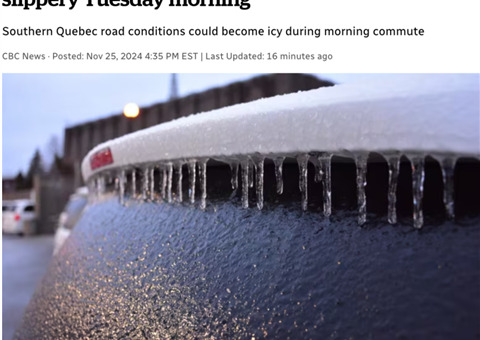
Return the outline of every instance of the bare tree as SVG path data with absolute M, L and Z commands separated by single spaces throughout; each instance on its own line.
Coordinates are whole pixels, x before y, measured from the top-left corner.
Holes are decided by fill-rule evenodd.
M 33 158 L 30 162 L 29 168 L 25 179 L 26 188 L 32 188 L 33 186 L 33 179 L 35 175 L 43 175 L 44 173 L 44 166 L 43 162 L 42 157 L 39 150 L 37 149 L 34 154 Z

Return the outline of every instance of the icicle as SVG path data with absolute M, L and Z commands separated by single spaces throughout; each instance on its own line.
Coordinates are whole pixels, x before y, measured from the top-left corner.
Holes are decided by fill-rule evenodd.
M 97 175 L 94 180 L 93 185 L 92 183 L 94 191 L 96 196 L 98 196 L 99 192 L 98 191 L 98 175 Z
M 366 221 L 366 197 L 365 188 L 367 184 L 366 176 L 367 172 L 367 164 L 368 154 L 363 154 L 357 156 L 355 160 L 356 164 L 356 173 L 357 195 L 358 217 L 358 224 L 363 225 Z
M 249 188 L 253 188 L 254 184 L 253 176 L 254 176 L 253 168 L 254 168 L 252 163 L 250 159 L 248 162 L 249 171 L 248 169 L 248 182 Z
M 172 163 L 168 163 L 167 166 L 167 199 L 168 203 L 172 203 L 173 199 L 172 198 L 172 185 L 173 171 L 173 167 Z
M 231 182 L 232 190 L 237 190 L 238 188 L 238 179 L 239 163 L 235 162 L 231 162 L 233 163 L 230 163 L 231 175 Z
M 102 177 L 102 183 L 101 181 L 102 185 L 101 190 L 102 190 L 102 194 L 106 193 L 107 184 L 108 179 L 108 175 Z
M 276 188 L 277 194 L 282 194 L 283 192 L 283 163 L 285 159 L 285 157 L 277 157 L 273 160 L 274 162 L 275 168 Z
M 192 160 L 188 162 L 189 182 L 189 199 L 192 204 L 195 202 L 195 195 L 196 175 L 196 160 Z
M 122 169 L 120 172 L 119 179 L 118 178 L 119 186 L 119 198 L 120 204 L 124 205 L 124 201 L 125 185 L 125 170 Z
M 182 167 L 182 163 L 179 163 L 175 168 L 176 175 L 177 181 L 177 202 L 182 202 L 183 200 L 182 186 L 183 176 Z
M 106 180 L 105 176 L 101 176 L 100 179 L 100 193 L 102 196 L 105 192 L 106 184 L 105 185 L 106 181 Z
M 444 158 L 441 163 L 442 171 L 443 183 L 444 187 L 443 200 L 447 216 L 450 219 L 454 219 L 455 215 L 454 214 L 454 170 L 456 162 L 456 158 Z
M 149 175 L 150 177 L 149 181 L 150 187 L 149 197 L 151 201 L 154 201 L 155 184 L 154 181 L 154 172 L 155 168 L 153 165 L 150 169 Z
M 319 174 L 320 180 L 324 180 L 322 185 L 323 189 L 323 212 L 325 217 L 330 217 L 332 208 L 331 199 L 331 162 L 332 154 L 328 153 L 324 153 L 319 156 L 318 161 L 319 159 L 320 169 Z
M 116 177 L 115 175 L 114 184 L 114 188 L 115 192 L 118 192 L 119 190 L 119 179 L 118 174 Z
M 148 167 L 144 167 L 142 170 L 142 200 L 144 200 L 144 202 L 147 198 L 147 195 L 149 184 L 148 185 L 149 175 L 149 169 Z
M 208 159 L 203 159 L 198 161 L 199 174 L 200 186 L 201 195 L 200 208 L 203 210 L 207 209 L 206 208 L 207 186 L 207 163 Z
M 97 177 L 95 176 L 90 179 L 88 183 L 89 193 L 91 194 L 92 198 L 92 200 L 97 198 L 98 194 L 98 190 Z
M 389 170 L 389 176 L 388 199 L 388 222 L 391 224 L 397 224 L 396 205 L 396 197 L 397 185 L 399 173 L 400 159 L 400 155 L 394 155 L 392 156 L 386 156 L 388 162 Z
M 424 173 L 424 156 L 415 156 L 411 158 L 412 176 L 413 202 L 413 222 L 414 228 L 419 229 L 423 226 L 423 214 L 422 205 L 423 195 Z
M 299 187 L 300 191 L 302 194 L 302 200 L 301 202 L 302 208 L 305 212 L 306 211 L 308 206 L 308 163 L 309 155 L 307 154 L 302 154 L 297 156 L 297 160 L 299 168 Z
M 249 207 L 248 197 L 249 185 L 249 162 L 247 158 L 246 160 L 242 161 L 241 165 L 241 169 L 242 173 L 241 172 L 242 184 L 242 195 L 241 199 L 242 203 L 242 207 L 246 209 L 247 208 Z
M 135 168 L 133 168 L 131 173 L 132 179 L 132 198 L 135 199 L 136 193 L 136 172 Z
M 97 186 L 97 178 L 95 177 L 91 180 L 91 184 L 92 200 L 96 200 L 96 199 L 98 195 Z
M 264 199 L 264 157 L 257 156 L 254 160 L 256 179 L 256 189 L 257 207 L 260 211 L 261 210 L 263 209 Z
M 95 192 L 94 179 L 90 179 L 87 183 L 88 191 L 88 202 L 91 203 L 94 201 Z
M 95 189 L 95 193 L 97 197 L 97 199 L 100 195 L 100 177 L 97 176 L 94 181 Z
M 167 177 L 167 168 L 164 166 L 162 166 L 162 175 L 161 192 L 161 196 L 164 201 L 166 199 L 166 195 Z

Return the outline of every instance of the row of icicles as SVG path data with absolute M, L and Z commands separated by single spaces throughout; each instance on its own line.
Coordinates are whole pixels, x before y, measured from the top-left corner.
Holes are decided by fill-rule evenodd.
M 175 191 L 175 202 L 183 202 L 182 185 L 183 176 L 182 171 L 184 165 L 188 166 L 189 185 L 188 196 L 191 203 L 195 203 L 195 190 L 198 170 L 198 175 L 200 191 L 200 207 L 203 211 L 206 207 L 207 189 L 207 165 L 208 157 L 203 159 L 193 159 L 182 162 L 169 162 L 142 167 L 142 184 L 141 199 L 153 201 L 155 192 L 154 174 L 155 168 L 160 170 L 160 196 L 170 204 L 174 201 L 173 175 L 174 171 L 177 179 Z M 299 187 L 301 194 L 301 206 L 303 210 L 307 210 L 308 200 L 307 180 L 308 170 L 308 162 L 313 163 L 315 170 L 315 182 L 322 183 L 323 191 L 323 213 L 325 217 L 330 217 L 332 209 L 331 196 L 331 153 L 306 153 L 295 156 L 299 169 Z M 263 193 L 264 183 L 264 165 L 265 157 L 256 154 L 255 156 L 244 157 L 241 161 L 228 161 L 231 171 L 231 185 L 233 190 L 237 190 L 239 186 L 238 180 L 239 170 L 242 184 L 241 202 L 243 208 L 249 208 L 248 190 L 255 185 L 256 193 L 256 205 L 261 211 L 264 203 Z M 423 227 L 423 214 L 422 207 L 424 175 L 424 155 L 408 156 L 411 163 L 413 198 L 413 224 L 416 229 Z M 366 221 L 366 182 L 368 153 L 355 154 L 358 215 L 358 224 L 363 225 Z M 382 156 L 386 159 L 389 169 L 388 208 L 388 221 L 392 224 L 397 223 L 396 204 L 397 183 L 399 174 L 401 154 L 386 154 Z M 443 200 L 448 218 L 454 219 L 453 175 L 456 159 L 451 157 L 438 157 L 442 172 L 444 188 Z M 133 197 L 137 197 L 137 172 L 136 168 L 118 170 L 115 179 L 115 188 L 119 195 L 120 203 L 125 204 L 126 178 L 126 170 L 131 172 L 131 188 Z M 272 158 L 275 167 L 276 189 L 278 194 L 283 194 L 283 163 L 286 157 L 280 156 Z M 106 186 L 105 177 L 98 175 L 90 182 L 91 186 L 90 190 L 99 194 L 105 191 Z M 255 181 L 253 177 L 253 168 L 255 168 Z

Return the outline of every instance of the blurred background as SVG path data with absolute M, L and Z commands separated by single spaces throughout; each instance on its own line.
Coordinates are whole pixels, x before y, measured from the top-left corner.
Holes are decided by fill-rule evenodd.
M 80 216 L 86 204 L 86 196 L 80 171 L 81 161 L 88 151 L 101 142 L 184 116 L 271 96 L 312 89 L 341 83 L 362 81 L 387 76 L 371 74 L 128 74 L 3 74 L 2 83 L 2 248 L 2 279 L 3 339 L 10 339 L 21 320 L 23 312 L 47 266 L 53 252 L 59 248 Z M 133 103 L 133 112 L 125 113 L 123 108 L 128 103 Z
M 3 202 L 21 199 L 36 201 L 36 206 L 27 208 L 35 212 L 35 222 L 27 222 L 25 231 L 13 228 L 12 233 L 35 234 L 50 234 L 54 232 L 59 215 L 68 199 L 75 189 L 84 184 L 80 174 L 80 163 L 89 150 L 101 142 L 180 117 L 271 96 L 328 86 L 346 81 L 356 81 L 374 77 L 376 75 L 333 75 L 287 74 L 261 75 L 253 74 L 3 74 L 2 186 Z M 127 118 L 122 111 L 126 103 L 134 103 L 140 107 L 138 116 Z

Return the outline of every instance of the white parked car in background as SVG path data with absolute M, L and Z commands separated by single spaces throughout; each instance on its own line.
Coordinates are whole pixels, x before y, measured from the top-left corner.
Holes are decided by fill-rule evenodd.
M 35 206 L 34 201 L 27 199 L 7 201 L 2 202 L 2 229 L 3 233 L 23 235 L 28 234 L 35 234 Z
M 85 187 L 81 187 L 76 190 L 76 192 L 70 196 L 69 200 L 66 205 L 63 212 L 59 215 L 58 227 L 55 233 L 54 242 L 54 249 L 53 254 L 55 255 L 60 249 L 65 241 L 70 235 L 73 228 L 82 215 L 88 201 L 88 189 Z

